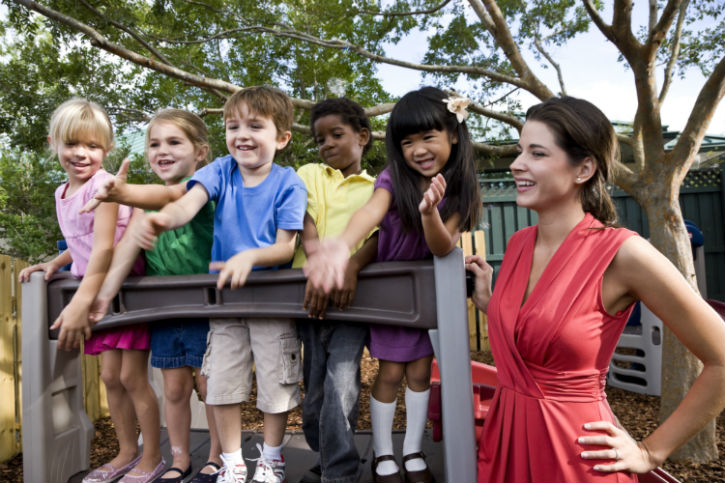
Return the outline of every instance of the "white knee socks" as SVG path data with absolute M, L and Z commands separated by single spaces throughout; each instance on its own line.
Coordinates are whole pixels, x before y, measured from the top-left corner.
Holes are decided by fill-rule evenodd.
M 405 398 L 406 408 L 406 431 L 403 446 L 403 456 L 421 451 L 422 439 L 427 419 L 428 406 L 430 389 L 420 392 L 415 392 L 406 386 Z M 426 468 L 426 464 L 424 460 L 420 458 L 410 459 L 405 464 L 406 471 L 420 471 Z
M 373 434 L 373 443 L 375 456 L 393 455 L 392 430 L 396 405 L 396 401 L 389 403 L 384 403 L 377 400 L 371 394 L 370 399 L 370 411 Z M 382 476 L 397 473 L 399 469 L 395 461 L 387 460 L 380 463 L 377 467 L 376 472 Z

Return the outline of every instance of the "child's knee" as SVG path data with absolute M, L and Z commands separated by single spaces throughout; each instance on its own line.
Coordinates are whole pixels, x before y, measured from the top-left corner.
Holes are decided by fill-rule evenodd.
M 381 384 L 398 386 L 402 381 L 404 373 L 404 366 L 399 364 L 381 363 L 379 371 L 375 381 L 380 384 Z
M 190 397 L 193 388 L 191 384 L 175 383 L 168 383 L 164 385 L 164 395 L 167 401 L 171 403 L 178 403 L 188 401 Z
M 107 390 L 116 390 L 122 388 L 122 384 L 120 374 L 120 372 L 116 371 L 108 370 L 104 368 L 101 372 L 101 379 L 106 387 Z
M 413 390 L 418 392 L 426 390 L 430 387 L 431 370 L 430 363 L 425 360 L 420 360 L 410 364 L 406 368 L 406 377 L 407 385 Z

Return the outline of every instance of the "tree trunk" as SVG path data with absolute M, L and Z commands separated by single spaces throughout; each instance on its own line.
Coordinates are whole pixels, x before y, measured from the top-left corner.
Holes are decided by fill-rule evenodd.
M 678 201 L 679 189 L 665 186 L 663 180 L 648 183 L 646 193 L 640 193 L 640 203 L 646 211 L 649 221 L 650 237 L 655 247 L 663 253 L 678 269 L 697 292 L 697 286 L 691 248 Z M 665 325 L 663 331 L 662 387 L 659 416 L 660 422 L 664 421 L 680 403 L 702 369 L 702 364 L 679 340 Z M 674 452 L 669 458 L 674 461 L 705 462 L 718 458 L 714 420 L 687 443 Z

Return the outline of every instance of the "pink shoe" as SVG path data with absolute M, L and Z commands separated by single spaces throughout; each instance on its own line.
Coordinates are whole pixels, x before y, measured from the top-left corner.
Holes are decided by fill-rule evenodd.
M 150 483 L 163 474 L 166 470 L 166 464 L 163 458 L 162 458 L 159 464 L 150 472 L 143 471 L 135 467 L 128 472 L 118 483 Z
M 107 463 L 93 470 L 83 478 L 82 483 L 111 483 L 125 473 L 138 464 L 141 459 L 141 455 L 139 455 L 130 462 L 122 467 L 118 468 L 113 467 L 111 464 Z

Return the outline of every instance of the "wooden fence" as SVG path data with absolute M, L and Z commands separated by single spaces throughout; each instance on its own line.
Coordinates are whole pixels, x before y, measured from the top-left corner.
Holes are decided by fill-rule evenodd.
M 21 344 L 21 297 L 22 293 L 21 286 L 17 281 L 17 274 L 25 267 L 29 265 L 25 262 L 0 254 L 0 311 L 2 318 L 0 325 L 0 396 L 0 461 L 7 461 L 22 450 L 21 432 L 22 416 L 21 385 L 22 375 Z M 93 421 L 108 414 L 104 384 L 100 384 L 100 364 L 98 356 L 83 356 L 83 371 L 85 407 L 89 417 Z
M 0 439 L 0 462 L 11 458 L 22 450 L 21 433 L 22 416 L 21 391 L 22 366 L 21 355 L 21 285 L 17 281 L 17 273 L 29 264 L 0 254 L 0 278 L 1 288 L 0 311 L 2 318 L 0 325 L 0 393 Z M 98 356 L 83 356 L 83 365 L 84 405 L 89 418 L 94 421 L 109 414 L 106 400 L 105 387 L 100 380 L 100 360 Z M 488 349 L 487 321 L 485 315 L 476 310 L 469 298 L 468 305 L 470 343 L 472 350 Z M 459 244 L 466 254 L 477 253 L 485 257 L 485 236 L 481 230 L 471 233 L 463 233 Z
M 725 164 L 712 168 L 689 171 L 681 187 L 679 199 L 683 217 L 695 223 L 702 231 L 705 241 L 704 245 L 706 274 L 707 298 L 725 301 L 725 207 Z M 533 225 L 537 222 L 537 216 L 535 212 L 516 205 L 516 191 L 515 184 L 508 170 L 489 171 L 481 180 L 484 205 L 483 227 L 491 227 L 486 229 L 486 259 L 495 269 L 494 282 L 501 263 L 507 242 L 513 233 L 525 227 Z M 623 191 L 612 188 L 612 195 L 617 211 L 620 224 L 639 233 L 642 237 L 649 238 L 649 232 L 647 216 L 639 205 Z
M 21 345 L 20 316 L 20 287 L 18 283 L 16 274 L 28 264 L 0 254 L 0 312 L 2 316 L 0 323 L 0 393 L 2 397 L 0 401 L 0 461 L 5 461 L 19 452 L 22 444 L 20 435 L 21 425 L 21 399 L 20 382 L 21 372 L 20 349 Z

